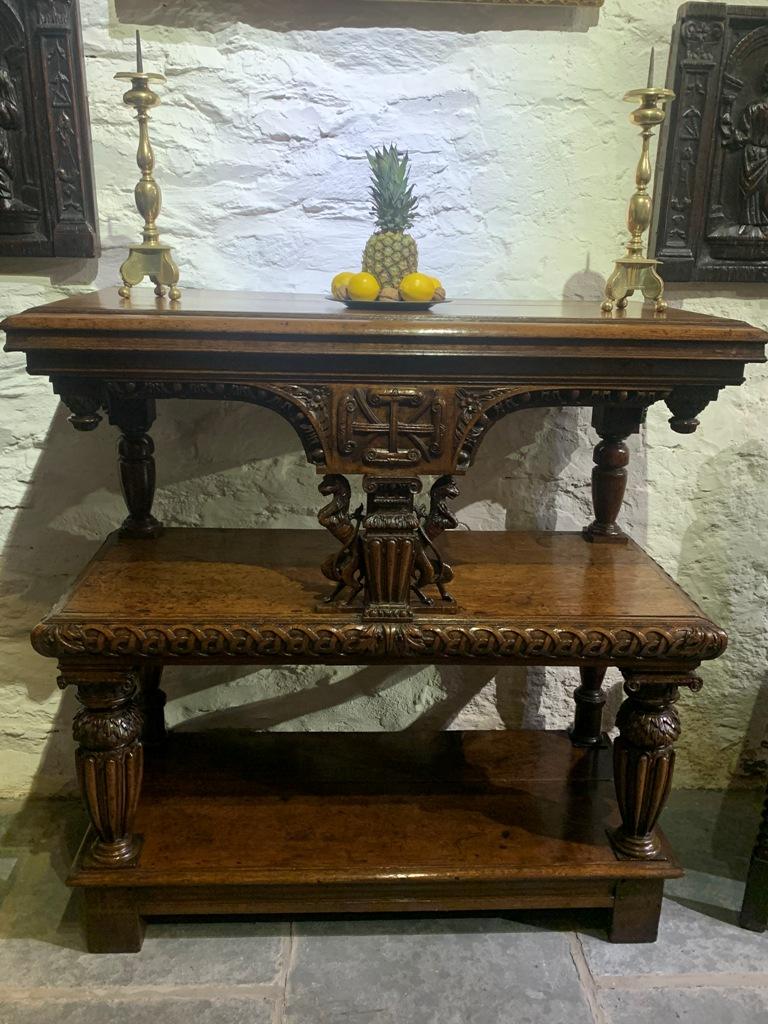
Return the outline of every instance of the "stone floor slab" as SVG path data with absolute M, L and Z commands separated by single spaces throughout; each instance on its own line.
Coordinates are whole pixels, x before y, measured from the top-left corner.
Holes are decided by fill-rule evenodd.
M 703 988 L 691 989 L 670 988 L 662 989 L 600 992 L 599 997 L 600 1006 L 607 1019 L 604 1024 L 635 1024 L 639 1021 L 652 1021 L 662 1024 L 669 1022 L 676 1024 L 757 1024 L 768 1020 L 768 989 L 723 989 Z
M 374 1020 L 379 1024 L 508 1024 L 591 1024 L 592 1020 L 570 955 L 569 938 L 566 934 L 541 931 L 523 923 L 491 917 L 403 917 L 342 921 L 299 922 L 295 926 L 293 964 L 287 992 L 286 1024 L 369 1024 Z
M 688 876 L 686 885 L 698 895 L 695 902 L 676 897 L 664 900 L 658 940 L 651 945 L 608 944 L 600 933 L 582 934 L 582 943 L 589 968 L 595 976 L 673 975 L 686 974 L 768 972 L 768 934 L 761 935 L 741 929 L 737 923 L 737 900 L 741 900 L 742 884 L 718 887 L 716 876 L 707 876 L 703 879 Z M 731 900 L 725 906 L 722 897 L 717 903 L 706 901 L 716 899 L 718 892 Z
M 204 985 L 273 984 L 279 972 L 288 924 L 275 922 L 224 922 L 197 921 L 149 925 L 142 951 L 136 954 L 89 954 L 82 950 L 82 939 L 78 929 L 63 929 L 43 938 L 7 938 L 0 942 L 0 986 L 15 983 L 21 977 L 29 987 L 75 987 L 150 986 L 159 984 Z
M 270 1024 L 274 1016 L 274 1006 L 270 1001 L 225 999 L 188 1000 L 181 998 L 170 998 L 153 1001 L 89 1000 L 74 1002 L 35 1002 L 5 1003 L 0 1008 L 0 1024 L 107 1024 L 118 1021 L 122 1024 L 232 1024 Z
M 672 796 L 664 827 L 686 869 L 685 877 L 667 883 L 658 941 L 648 945 L 614 945 L 606 943 L 602 932 L 587 928 L 581 939 L 590 969 L 596 976 L 662 975 L 721 973 L 768 972 L 768 935 L 750 932 L 737 927 L 749 854 L 759 820 L 760 793 L 740 792 L 730 794 L 698 791 L 679 791 Z

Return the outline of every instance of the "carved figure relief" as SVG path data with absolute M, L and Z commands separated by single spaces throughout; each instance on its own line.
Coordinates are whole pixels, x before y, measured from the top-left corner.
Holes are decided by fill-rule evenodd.
M 99 252 L 91 160 L 91 147 L 77 0 L 35 0 L 22 4 L 0 0 L 0 256 L 45 256 L 92 257 Z
M 673 36 L 668 81 L 679 97 L 661 133 L 657 188 L 657 217 L 651 239 L 651 249 L 664 264 L 664 276 L 669 280 L 768 281 L 768 9 L 695 2 L 682 7 Z

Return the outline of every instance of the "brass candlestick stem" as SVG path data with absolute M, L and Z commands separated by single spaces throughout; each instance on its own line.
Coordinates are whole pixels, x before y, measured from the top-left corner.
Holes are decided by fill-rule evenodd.
M 602 304 L 602 311 L 611 312 L 615 305 L 622 310 L 635 290 L 640 290 L 645 298 L 654 301 L 657 312 L 665 312 L 667 305 L 663 297 L 664 283 L 657 270 L 658 261 L 644 257 L 643 236 L 652 221 L 653 203 L 647 188 L 652 178 L 652 165 L 650 157 L 650 143 L 654 128 L 662 124 L 665 118 L 664 105 L 676 96 L 671 90 L 652 86 L 653 56 L 652 51 L 647 88 L 628 91 L 622 99 L 641 103 L 630 115 L 630 121 L 641 128 L 642 148 L 636 171 L 636 190 L 629 202 L 627 221 L 630 234 L 625 257 L 616 260 L 614 269 L 605 286 L 605 298 Z
M 155 295 L 163 296 L 167 285 L 170 300 L 179 300 L 181 293 L 178 286 L 179 270 L 171 254 L 171 247 L 160 243 L 159 233 L 156 222 L 161 210 L 162 196 L 161 190 L 153 175 L 155 160 L 148 129 L 149 111 L 161 102 L 149 83 L 162 83 L 166 81 L 162 74 L 144 72 L 139 33 L 137 31 L 137 70 L 133 72 L 121 72 L 114 75 L 117 80 L 130 80 L 133 86 L 123 96 L 124 103 L 136 109 L 139 126 L 139 142 L 137 154 L 137 164 L 142 173 L 134 191 L 136 206 L 144 221 L 142 244 L 130 246 L 128 257 L 120 268 L 122 283 L 118 293 L 124 298 L 130 298 L 131 288 L 148 276 L 155 286 Z

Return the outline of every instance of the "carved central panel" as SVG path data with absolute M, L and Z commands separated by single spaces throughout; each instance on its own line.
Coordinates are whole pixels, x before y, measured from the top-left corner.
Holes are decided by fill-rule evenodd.
M 435 389 L 381 386 L 377 387 L 357 387 L 343 395 L 338 407 L 338 449 L 341 456 L 361 461 L 365 465 L 376 467 L 411 467 L 423 461 L 431 461 L 442 457 L 445 440 L 445 401 Z

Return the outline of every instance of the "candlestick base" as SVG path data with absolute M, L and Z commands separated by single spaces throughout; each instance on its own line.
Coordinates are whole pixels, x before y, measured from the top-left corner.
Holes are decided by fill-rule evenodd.
M 181 298 L 181 292 L 178 286 L 179 270 L 171 255 L 171 246 L 161 245 L 144 244 L 129 247 L 129 255 L 120 268 L 120 274 L 124 284 L 118 289 L 120 297 L 129 298 L 133 286 L 137 285 L 147 276 L 155 286 L 155 294 L 160 297 L 165 296 L 165 287 L 168 287 L 168 296 L 173 302 Z
M 601 307 L 604 312 L 612 312 L 615 306 L 619 309 L 624 309 L 627 305 L 628 299 L 636 290 L 640 290 L 645 298 L 655 302 L 656 313 L 666 312 L 667 304 L 663 297 L 664 283 L 657 270 L 658 260 L 639 257 L 625 257 L 615 261 L 615 268 L 605 284 L 605 297 Z

